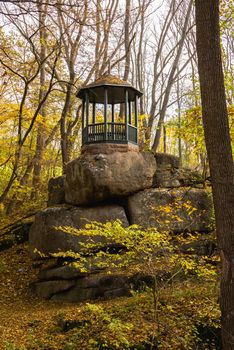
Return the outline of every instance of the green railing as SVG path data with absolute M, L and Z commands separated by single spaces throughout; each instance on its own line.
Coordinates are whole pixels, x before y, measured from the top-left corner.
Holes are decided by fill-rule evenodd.
M 118 143 L 125 142 L 132 142 L 137 144 L 137 128 L 131 125 L 127 125 L 127 134 L 126 131 L 126 125 L 123 123 L 113 123 L 109 122 L 107 123 L 102 123 L 90 124 L 84 128 L 82 134 L 83 144 L 87 143 L 104 142 L 114 142 Z

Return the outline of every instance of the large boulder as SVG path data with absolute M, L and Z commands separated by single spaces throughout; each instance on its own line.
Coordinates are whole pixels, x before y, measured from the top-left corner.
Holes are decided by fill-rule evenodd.
M 20 221 L 16 221 L 16 222 L 8 226 L 4 229 L 4 228 L 1 229 L 0 242 L 0 251 L 2 251 L 8 249 L 14 245 L 20 244 L 24 242 L 28 241 L 29 231 L 34 221 L 34 216 L 32 216 L 27 218 Z
M 73 263 L 69 265 L 69 259 L 64 261 L 62 259 L 58 259 L 57 266 L 53 266 L 52 268 L 40 269 L 38 276 L 39 281 L 65 279 L 65 280 L 72 279 L 80 278 L 88 275 L 97 273 L 105 269 L 105 257 L 99 257 L 91 255 L 92 256 L 86 257 L 86 261 L 82 261 L 82 269 L 77 266 L 74 266 Z M 104 262 L 104 264 L 101 268 L 101 266 Z
M 66 203 L 77 205 L 85 205 L 101 201 L 112 198 L 121 197 L 125 197 L 131 194 L 147 188 L 151 188 L 153 181 L 153 177 L 156 170 L 156 162 L 153 154 L 149 152 L 144 153 L 131 151 L 127 152 L 115 152 L 111 154 L 87 154 L 67 164 L 65 184 L 65 197 Z
M 75 276 L 75 270 L 74 273 L 69 276 L 74 278 L 72 279 L 62 279 L 50 280 L 34 282 L 31 286 L 32 291 L 40 297 L 46 299 L 52 299 L 53 301 L 70 302 L 79 302 L 96 299 L 101 297 L 108 298 L 112 298 L 122 296 L 130 296 L 130 286 L 128 282 L 128 276 L 123 274 L 109 274 L 105 273 L 93 274 L 85 277 Z
M 76 286 L 68 290 L 58 293 L 54 293 L 51 299 L 54 301 L 71 302 L 80 302 L 89 300 L 93 300 L 101 297 L 105 299 L 112 298 L 123 296 L 130 296 L 130 286 L 128 282 L 128 277 L 120 274 L 114 274 L 116 275 L 108 274 L 96 274 L 98 275 L 93 275 L 76 280 Z
M 173 168 L 178 169 L 180 166 L 180 162 L 179 157 L 166 153 L 156 153 L 155 156 L 156 161 L 158 169 L 169 169 Z
M 47 204 L 48 206 L 52 206 L 65 203 L 64 181 L 65 176 L 58 176 L 60 177 L 52 178 L 50 179 L 48 185 L 48 200 Z
M 38 279 L 41 281 L 48 280 L 66 280 L 78 278 L 83 276 L 87 274 L 88 273 L 82 272 L 78 269 L 72 266 L 68 265 L 64 265 L 62 266 L 58 266 L 54 268 L 46 270 L 41 270 L 38 275 Z
M 54 294 L 62 292 L 71 288 L 75 286 L 75 281 L 71 280 L 55 280 L 53 281 L 48 281 L 33 283 L 31 286 L 32 291 L 38 295 L 40 297 L 46 299 L 50 299 Z
M 123 206 L 114 205 L 106 205 L 84 208 L 68 206 L 58 207 L 51 207 L 41 211 L 35 216 L 35 221 L 32 226 L 29 233 L 29 240 L 30 254 L 33 259 L 38 259 L 42 256 L 47 258 L 51 253 L 71 251 L 78 252 L 81 250 L 81 243 L 88 242 L 88 236 L 79 236 L 65 232 L 64 230 L 58 227 L 68 227 L 77 229 L 82 228 L 89 222 L 96 221 L 103 223 L 111 221 L 120 220 L 125 227 L 129 225 Z M 105 243 L 103 237 L 95 237 L 97 243 Z
M 157 170 L 155 173 L 153 181 L 153 187 L 168 188 L 174 188 L 184 186 L 196 186 L 203 183 L 204 179 L 202 178 L 201 174 L 196 171 L 189 169 L 180 167 L 180 162 L 179 157 L 170 154 L 164 153 L 156 153 L 155 158 L 157 166 Z
M 153 183 L 153 187 L 172 188 L 184 186 L 201 186 L 204 182 L 204 180 L 199 172 L 192 170 L 184 168 L 178 168 L 180 169 L 174 168 L 162 168 L 158 167 L 157 170 L 155 174 Z
M 153 187 L 167 188 L 171 188 L 180 187 L 180 182 L 177 176 L 177 174 L 179 170 L 175 171 L 174 169 L 166 169 L 168 170 L 161 169 L 157 169 L 157 170 L 154 177 L 153 183 Z
M 128 202 L 129 215 L 131 224 L 137 224 L 145 228 L 150 227 L 154 227 L 160 231 L 164 231 L 164 230 L 176 232 L 190 231 L 191 232 L 205 232 L 211 230 L 211 223 L 212 201 L 210 195 L 205 190 L 201 189 L 182 188 L 178 189 L 158 189 L 154 188 L 143 191 L 129 197 Z

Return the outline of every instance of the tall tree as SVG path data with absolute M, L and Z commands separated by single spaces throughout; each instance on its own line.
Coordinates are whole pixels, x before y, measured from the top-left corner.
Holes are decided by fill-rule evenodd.
M 125 63 L 124 80 L 127 80 L 129 75 L 130 69 L 130 51 L 129 47 L 130 39 L 130 16 L 131 6 L 131 2 L 130 0 L 126 0 L 126 5 L 125 24 L 125 52 L 126 56 Z
M 177 46 L 178 44 L 178 47 L 174 57 L 174 60 L 172 64 L 168 78 L 167 84 L 164 92 L 162 102 L 160 103 L 160 107 L 158 123 L 153 143 L 152 148 L 155 152 L 156 151 L 159 145 L 161 135 L 161 131 L 162 131 L 168 105 L 170 94 L 173 84 L 175 81 L 176 73 L 179 62 L 182 52 L 185 40 L 187 33 L 190 16 L 192 8 L 192 1 L 190 1 L 188 6 L 187 11 L 182 29 L 181 36 L 176 45 Z M 190 60 L 192 58 L 188 58 L 190 59 L 184 64 L 182 68 L 179 72 L 181 72 L 185 67 Z M 150 116 L 152 117 L 153 115 L 153 121 L 155 118 L 155 110 L 152 114 L 152 110 Z
M 68 13 L 69 7 L 65 13 L 64 5 L 63 7 L 60 3 L 57 7 L 57 18 L 62 44 L 64 48 L 64 59 L 66 63 L 69 77 L 66 86 L 65 99 L 61 115 L 60 123 L 61 145 L 63 172 L 65 172 L 66 166 L 70 159 L 71 149 L 72 145 L 71 141 L 72 131 L 78 120 L 78 114 L 74 121 L 68 120 L 71 114 L 72 98 L 75 92 L 75 82 L 76 78 L 75 67 L 76 62 L 81 43 L 83 33 L 88 14 L 88 4 L 87 0 L 84 0 L 80 6 L 74 6 L 74 11 L 73 16 L 75 17 L 71 19 Z
M 218 244 L 220 250 L 222 265 L 220 300 L 222 318 L 221 322 L 222 330 L 222 334 L 223 350 L 234 350 L 234 246 L 234 171 L 228 120 L 222 65 L 220 42 L 219 11 L 219 0 L 196 0 L 197 45 L 198 65 L 200 79 L 201 95 L 203 111 L 203 120 L 206 145 L 207 149 L 211 175 Z
M 43 62 L 40 67 L 40 79 L 39 98 L 39 102 L 43 100 L 45 95 L 46 89 L 46 67 L 45 60 L 47 52 L 46 51 L 46 18 L 48 6 L 48 0 L 43 4 L 41 0 L 37 2 L 38 13 L 39 19 L 39 26 L 38 24 L 40 43 L 40 49 L 39 56 L 40 62 Z M 36 148 L 34 164 L 33 178 L 32 183 L 33 190 L 31 194 L 32 198 L 36 198 L 40 192 L 41 172 L 42 167 L 43 153 L 45 146 L 45 132 L 44 127 L 41 122 L 38 127 L 37 133 Z M 46 111 L 45 104 L 43 104 L 40 111 L 41 116 L 44 120 L 46 116 Z
M 20 53 L 17 54 L 18 59 L 13 59 L 14 50 L 11 50 L 10 55 L 4 45 L 0 45 L 0 62 L 5 71 L 10 73 L 14 76 L 18 78 L 20 87 L 22 88 L 17 116 L 17 138 L 15 152 L 12 162 L 12 167 L 11 174 L 7 183 L 0 196 L 0 203 L 4 202 L 12 186 L 16 179 L 19 179 L 19 169 L 23 154 L 23 150 L 26 142 L 29 138 L 36 122 L 38 116 L 43 105 L 46 101 L 54 85 L 54 70 L 57 63 L 58 57 L 56 54 L 57 48 L 53 46 L 42 62 L 38 60 L 37 54 L 33 42 L 32 44 L 32 56 L 26 54 L 27 46 L 23 46 L 23 50 L 22 58 L 19 57 Z M 41 66 L 53 55 L 55 54 L 51 76 L 46 90 L 42 98 L 37 105 L 35 109 L 28 125 L 25 115 L 25 110 L 29 94 L 31 88 L 38 78 Z M 33 37 L 36 32 L 34 32 Z
M 145 110 L 149 114 L 145 131 L 145 141 L 148 145 L 153 141 L 152 149 L 156 150 L 159 144 L 161 133 L 168 108 L 171 104 L 172 90 L 179 77 L 191 60 L 187 55 L 184 61 L 183 53 L 185 40 L 192 26 L 191 20 L 192 0 L 188 1 L 179 1 L 167 1 L 166 13 L 161 13 L 161 18 L 157 19 L 159 26 L 154 26 L 151 36 L 147 41 L 151 51 L 150 56 L 152 58 L 149 65 L 150 70 L 146 67 L 146 63 L 143 62 L 144 68 L 150 75 L 150 93 L 149 108 Z M 137 56 L 137 62 L 138 70 L 142 62 L 138 60 L 142 53 Z M 143 50 L 143 45 L 139 43 L 139 49 Z M 144 40 L 143 35 L 140 38 L 140 42 Z M 153 58 L 152 51 L 156 53 Z M 143 89 L 145 84 L 141 84 Z M 140 76 L 138 71 L 138 77 Z M 140 84 L 138 84 L 140 89 Z

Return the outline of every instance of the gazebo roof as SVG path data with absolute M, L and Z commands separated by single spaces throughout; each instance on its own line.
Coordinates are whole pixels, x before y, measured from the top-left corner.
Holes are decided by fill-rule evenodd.
M 89 102 L 104 103 L 104 88 L 108 86 L 108 103 L 123 103 L 125 100 L 125 89 L 128 88 L 129 96 L 129 101 L 134 101 L 136 96 L 140 97 L 143 93 L 132 86 L 130 83 L 115 76 L 109 74 L 100 77 L 94 81 L 94 82 L 83 87 L 78 91 L 77 96 L 82 99 L 85 97 L 85 91 L 89 90 Z
M 101 76 L 94 81 L 94 82 L 90 84 L 85 86 L 85 88 L 93 87 L 103 85 L 108 85 L 127 86 L 131 86 L 131 84 L 125 80 L 123 80 L 118 77 L 108 74 L 109 75 L 105 75 Z

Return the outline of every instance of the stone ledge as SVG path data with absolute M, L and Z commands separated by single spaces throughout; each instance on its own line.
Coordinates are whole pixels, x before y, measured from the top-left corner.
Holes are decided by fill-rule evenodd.
M 105 142 L 107 143 L 103 143 L 87 144 L 82 146 L 81 153 L 83 155 L 93 155 L 101 153 L 102 154 L 111 154 L 114 152 L 128 152 L 130 151 L 135 152 L 139 152 L 139 146 L 135 144 L 131 143 L 111 143 Z
M 93 207 L 58 206 L 45 209 L 37 213 L 35 220 L 30 229 L 29 236 L 29 252 L 32 259 L 37 260 L 42 257 L 46 258 L 50 257 L 53 253 L 72 251 L 79 252 L 84 249 L 84 243 L 90 243 L 90 236 L 70 234 L 64 231 L 61 227 L 65 227 L 73 229 L 77 229 L 84 228 L 87 222 L 97 222 L 105 223 L 111 221 L 120 220 L 125 228 L 129 225 L 124 208 L 119 205 L 111 204 L 109 205 L 101 205 Z M 101 236 L 96 236 L 95 241 L 97 245 L 108 245 L 106 238 Z

